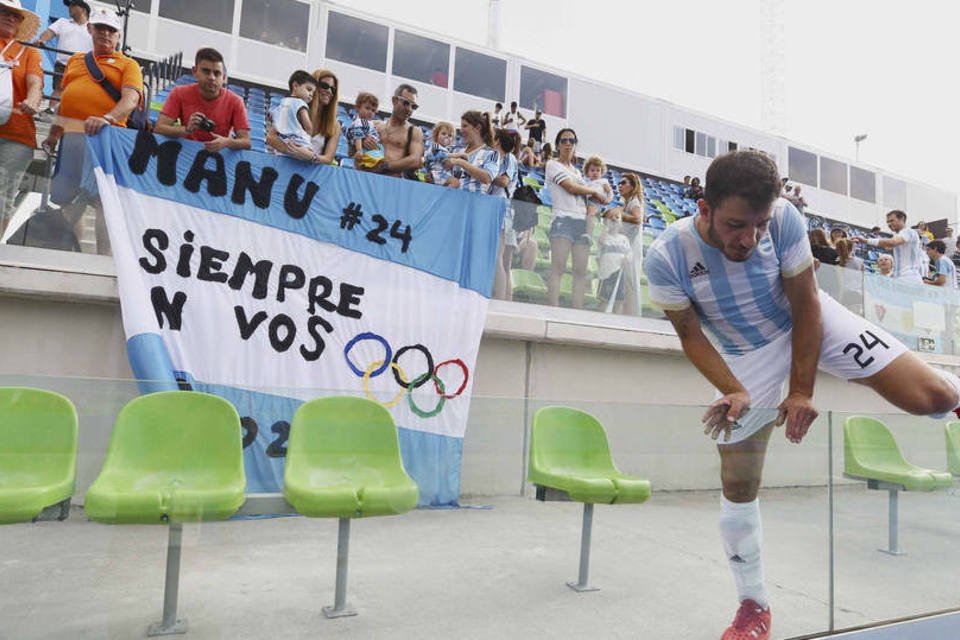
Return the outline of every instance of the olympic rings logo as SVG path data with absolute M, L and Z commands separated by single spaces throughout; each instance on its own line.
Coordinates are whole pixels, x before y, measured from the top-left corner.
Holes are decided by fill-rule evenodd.
M 441 412 L 446 401 L 455 398 L 463 393 L 469 380 L 469 369 L 460 358 L 448 359 L 435 365 L 432 353 L 422 344 L 407 345 L 394 352 L 387 340 L 380 335 L 370 332 L 364 332 L 355 336 L 344 346 L 343 355 L 348 366 L 355 375 L 363 379 L 363 386 L 366 397 L 386 407 L 392 407 L 400 403 L 405 395 L 410 410 L 420 418 L 433 418 Z M 363 370 L 350 359 L 350 352 L 359 342 L 370 341 L 378 342 L 384 349 L 383 359 L 374 360 Z M 370 390 L 370 380 L 384 373 L 389 369 L 400 390 L 393 398 L 385 402 L 379 400 L 373 396 Z M 411 380 L 398 361 L 409 351 L 419 351 L 426 359 L 426 370 Z M 432 380 L 438 400 L 435 407 L 429 411 L 423 409 L 416 404 L 412 393 L 407 392 L 421 387 Z M 455 392 L 448 394 L 446 386 L 438 374 L 442 368 L 454 365 L 462 370 L 463 381 Z

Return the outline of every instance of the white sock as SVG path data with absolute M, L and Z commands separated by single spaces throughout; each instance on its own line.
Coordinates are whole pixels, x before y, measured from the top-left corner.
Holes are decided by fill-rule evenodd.
M 951 372 L 944 369 L 934 367 L 934 370 L 947 382 L 948 382 L 957 394 L 957 406 L 960 406 L 960 378 Z M 949 416 L 954 413 L 952 408 L 950 411 L 942 414 L 932 414 L 928 417 L 939 420 Z
M 724 549 L 733 575 L 740 601 L 751 599 L 763 607 L 768 607 L 768 596 L 765 586 L 761 554 L 762 528 L 758 498 L 746 503 L 733 503 L 721 494 L 720 531 Z

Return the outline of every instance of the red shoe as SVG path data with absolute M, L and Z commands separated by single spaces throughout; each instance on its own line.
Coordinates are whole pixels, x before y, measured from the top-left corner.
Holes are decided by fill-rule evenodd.
M 724 632 L 721 640 L 769 640 L 771 627 L 771 613 L 769 607 L 763 608 L 753 600 L 747 599 L 742 602 L 733 622 Z

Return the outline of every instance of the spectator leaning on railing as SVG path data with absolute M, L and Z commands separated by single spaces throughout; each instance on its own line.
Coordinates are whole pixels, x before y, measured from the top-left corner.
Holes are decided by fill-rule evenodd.
M 72 53 L 85 53 L 91 50 L 93 46 L 92 39 L 87 26 L 91 10 L 90 6 L 83 0 L 64 0 L 64 4 L 68 7 L 70 17 L 58 19 L 39 35 L 37 42 L 44 45 L 56 37 L 57 43 L 56 48 L 70 53 L 58 53 L 54 65 L 53 88 L 52 96 L 55 100 L 60 98 L 62 76 L 65 70 L 67 61 Z M 46 110 L 49 114 L 55 112 L 52 106 Z
M 267 126 L 265 143 L 276 151 L 301 160 L 321 164 L 334 164 L 336 160 L 336 152 L 342 128 L 336 116 L 339 93 L 339 81 L 334 73 L 325 69 L 317 69 L 311 74 L 316 82 L 316 88 L 309 106 L 309 115 L 312 133 L 309 145 L 301 145 L 292 140 L 283 140 L 272 125 Z
M 30 40 L 36 34 L 40 21 L 36 14 L 21 7 L 19 0 L 0 0 L 0 47 L 3 61 L 0 65 L 0 174 L 0 236 L 4 231 L 21 178 L 32 158 L 36 143 L 36 131 L 33 116 L 39 108 L 42 92 L 42 72 L 40 54 L 37 49 L 19 44 L 17 40 Z
M 87 54 L 77 53 L 69 57 L 62 83 L 63 90 L 57 125 L 53 126 L 42 147 L 49 152 L 54 150 L 62 137 L 57 169 L 52 184 L 51 201 L 62 206 L 67 220 L 79 231 L 77 226 L 88 203 L 97 208 L 96 225 L 97 251 L 102 254 L 109 254 L 109 243 L 96 195 L 84 189 L 93 184 L 90 174 L 92 167 L 85 166 L 86 146 L 84 135 L 96 135 L 106 126 L 125 127 L 128 118 L 138 105 L 143 95 L 142 73 L 138 63 L 115 49 L 120 41 L 122 24 L 120 18 L 111 11 L 97 9 L 92 12 L 88 25 L 93 41 L 93 50 Z M 121 96 L 118 101 L 113 98 L 106 87 L 108 82 Z M 93 76 L 101 75 L 100 82 Z
M 927 271 L 928 262 L 923 255 L 921 239 L 917 231 L 906 226 L 907 214 L 900 210 L 892 210 L 885 215 L 888 226 L 895 235 L 891 238 L 872 238 L 868 239 L 858 236 L 854 238 L 855 242 L 864 243 L 877 248 L 893 250 L 895 264 L 895 277 L 920 284 Z
M 154 130 L 158 134 L 174 137 L 182 137 L 203 142 L 207 151 L 216 152 L 225 148 L 236 149 L 250 149 L 250 127 L 243 101 L 239 96 L 224 88 L 227 79 L 222 55 L 214 48 L 201 48 L 196 53 L 192 71 L 197 83 L 173 87 L 160 112 Z
M 944 242 L 940 240 L 931 240 L 926 247 L 926 252 L 934 268 L 929 277 L 925 279 L 925 283 L 931 285 L 944 287 L 953 291 L 958 290 L 957 275 L 956 268 L 953 262 L 949 259 L 945 257 L 946 250 L 946 246 Z

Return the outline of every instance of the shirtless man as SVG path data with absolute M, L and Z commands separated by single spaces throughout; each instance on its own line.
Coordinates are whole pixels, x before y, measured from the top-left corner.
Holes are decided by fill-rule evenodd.
M 420 128 L 409 123 L 408 119 L 419 106 L 416 102 L 417 90 L 409 84 L 400 84 L 392 97 L 393 110 L 388 121 L 375 121 L 374 124 L 384 148 L 384 160 L 377 165 L 377 171 L 386 175 L 401 177 L 404 171 L 420 169 L 423 163 L 424 145 L 423 133 Z M 363 144 L 365 149 L 376 148 L 376 141 L 368 135 Z

